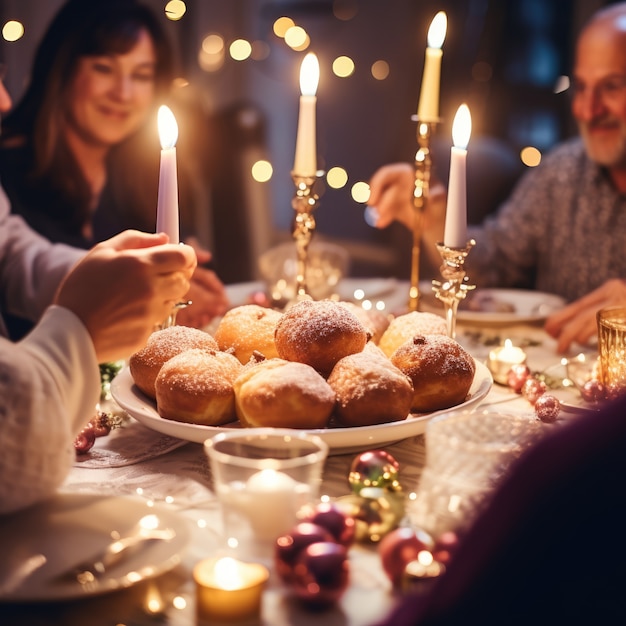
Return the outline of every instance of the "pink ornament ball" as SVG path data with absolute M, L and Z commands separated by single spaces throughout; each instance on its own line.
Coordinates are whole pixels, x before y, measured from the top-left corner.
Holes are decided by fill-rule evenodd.
M 529 377 L 524 383 L 522 387 L 522 395 L 530 404 L 534 406 L 538 398 L 545 393 L 547 388 L 545 383 L 533 377 Z
M 559 400 L 553 396 L 548 394 L 544 394 L 539 397 L 535 403 L 534 408 L 536 416 L 544 423 L 553 423 L 557 420 L 561 410 L 561 406 Z
M 412 561 L 417 560 L 419 553 L 423 551 L 433 552 L 434 543 L 430 535 L 422 530 L 409 527 L 399 527 L 385 535 L 379 545 L 379 552 L 383 569 L 394 586 L 400 588 L 406 566 Z
M 507 379 L 508 386 L 516 393 L 521 394 L 523 385 L 531 375 L 530 368 L 525 364 L 513 364 L 508 374 Z

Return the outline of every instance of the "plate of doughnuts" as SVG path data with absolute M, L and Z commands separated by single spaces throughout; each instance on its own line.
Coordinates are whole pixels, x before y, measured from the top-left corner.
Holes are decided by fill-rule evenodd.
M 329 453 L 334 455 L 351 453 L 383 446 L 424 433 L 429 420 L 438 415 L 452 411 L 465 410 L 478 406 L 487 395 L 493 383 L 491 374 L 485 365 L 475 359 L 475 374 L 465 401 L 453 407 L 425 414 L 411 413 L 404 420 L 366 426 L 334 427 L 307 429 L 300 429 L 320 436 L 329 446 Z M 210 437 L 234 428 L 243 428 L 242 424 L 237 421 L 218 426 L 210 426 L 176 421 L 161 417 L 157 411 L 156 402 L 140 391 L 134 381 L 129 368 L 125 366 L 112 382 L 111 391 L 114 399 L 129 415 L 144 425 L 160 433 L 192 442 L 202 443 Z

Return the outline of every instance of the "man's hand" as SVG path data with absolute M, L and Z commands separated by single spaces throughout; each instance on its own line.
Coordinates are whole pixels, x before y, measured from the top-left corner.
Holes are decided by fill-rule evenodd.
M 626 280 L 620 279 L 610 279 L 598 288 L 548 317 L 545 324 L 545 330 L 553 337 L 557 339 L 557 352 L 562 353 L 567 351 L 573 342 L 587 344 L 597 333 L 596 312 L 602 308 L 619 305 L 626 306 Z

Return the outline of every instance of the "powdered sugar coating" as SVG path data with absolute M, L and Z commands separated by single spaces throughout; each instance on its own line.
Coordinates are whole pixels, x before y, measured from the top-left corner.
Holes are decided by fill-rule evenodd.
M 356 316 L 346 308 L 335 302 L 327 300 L 321 301 L 309 301 L 305 300 L 295 304 L 284 313 L 276 326 L 275 341 L 279 357 L 288 360 L 308 364 L 325 376 L 329 374 L 337 361 L 345 356 L 362 351 L 369 337 L 368 333 Z
M 379 341 L 379 345 L 385 354 L 389 357 L 404 343 L 416 335 L 430 335 L 434 334 L 447 335 L 447 325 L 444 317 L 430 312 L 413 311 L 408 313 L 401 315 L 393 319 Z

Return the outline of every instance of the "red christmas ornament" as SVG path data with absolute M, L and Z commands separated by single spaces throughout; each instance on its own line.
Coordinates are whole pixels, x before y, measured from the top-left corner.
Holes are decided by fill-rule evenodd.
M 408 563 L 417 559 L 420 552 L 426 551 L 432 554 L 434 543 L 430 535 L 421 530 L 408 527 L 399 527 L 387 534 L 380 542 L 379 551 L 383 568 L 393 585 L 397 587 L 401 585 L 404 572 Z
M 525 364 L 513 364 L 508 374 L 507 379 L 508 386 L 514 391 L 519 394 L 522 392 L 522 388 L 527 379 L 531 376 L 530 368 Z
M 522 387 L 522 395 L 530 404 L 534 406 L 538 398 L 545 393 L 547 387 L 545 383 L 533 377 L 529 377 L 524 383 Z
M 583 399 L 588 402 L 598 402 L 604 400 L 606 396 L 606 392 L 604 386 L 600 381 L 593 379 L 586 381 L 580 391 Z
M 554 396 L 547 394 L 542 394 L 536 401 L 534 405 L 535 414 L 543 423 L 554 423 L 557 419 L 560 413 L 561 407 L 559 400 Z

